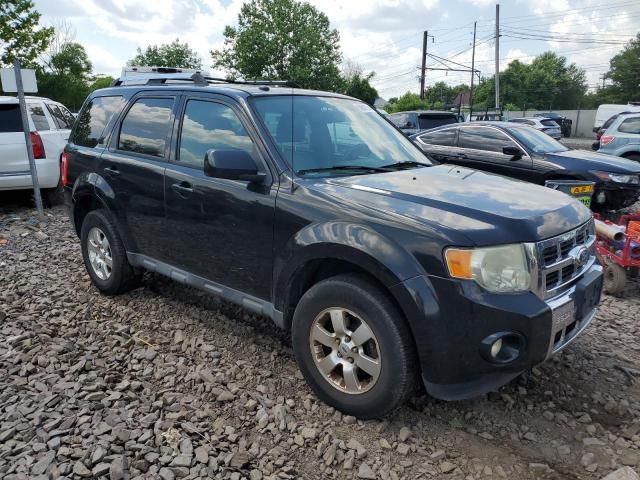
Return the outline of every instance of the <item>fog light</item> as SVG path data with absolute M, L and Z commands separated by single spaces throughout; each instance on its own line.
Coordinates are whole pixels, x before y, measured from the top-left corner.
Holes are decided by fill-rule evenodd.
M 494 342 L 491 346 L 490 353 L 493 358 L 497 358 L 502 348 L 503 344 L 503 342 L 501 338 L 500 338 Z
M 524 352 L 526 343 L 523 335 L 517 332 L 508 331 L 506 332 L 498 332 L 488 336 L 482 340 L 480 347 L 480 352 L 483 358 L 491 363 L 502 364 L 508 364 L 518 359 Z

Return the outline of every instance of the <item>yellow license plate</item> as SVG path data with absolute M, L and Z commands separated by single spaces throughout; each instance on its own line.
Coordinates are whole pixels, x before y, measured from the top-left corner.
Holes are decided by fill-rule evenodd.
M 592 193 L 594 189 L 593 190 L 593 185 L 582 185 L 584 186 L 579 186 L 571 187 L 571 189 L 570 190 L 572 194 L 587 193 Z

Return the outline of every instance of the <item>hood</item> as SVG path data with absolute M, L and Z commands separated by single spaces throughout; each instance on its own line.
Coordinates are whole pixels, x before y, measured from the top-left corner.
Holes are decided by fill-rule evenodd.
M 544 155 L 546 159 L 550 160 L 559 159 L 574 159 L 580 161 L 582 169 L 589 170 L 599 170 L 617 173 L 640 173 L 640 163 L 616 156 L 584 150 L 570 150 L 563 152 L 548 153 Z
M 450 238 L 459 238 L 461 233 L 475 245 L 487 245 L 540 240 L 563 233 L 580 225 L 591 218 L 591 212 L 579 202 L 565 194 L 540 186 L 466 168 L 446 165 L 384 173 L 326 179 L 314 186 L 342 201 L 361 208 L 385 213 L 393 218 L 406 217 Z

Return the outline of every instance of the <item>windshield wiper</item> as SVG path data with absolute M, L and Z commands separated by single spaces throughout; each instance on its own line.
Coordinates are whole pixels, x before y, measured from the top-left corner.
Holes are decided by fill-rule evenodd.
M 423 163 L 415 161 L 402 161 L 393 164 L 385 165 L 380 168 L 388 170 L 391 169 L 400 169 L 414 167 L 430 167 L 430 164 Z
M 339 171 L 350 170 L 370 172 L 389 172 L 391 169 L 384 167 L 375 167 L 360 165 L 334 165 L 334 166 L 314 168 L 306 169 L 298 171 L 297 173 L 300 174 L 312 173 L 330 171 Z

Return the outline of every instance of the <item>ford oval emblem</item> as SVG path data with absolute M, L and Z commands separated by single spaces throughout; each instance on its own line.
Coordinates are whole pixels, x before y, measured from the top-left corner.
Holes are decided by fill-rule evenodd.
M 584 266 L 587 262 L 589 258 L 589 253 L 586 247 L 581 247 L 577 249 L 573 255 L 575 264 L 580 267 Z

